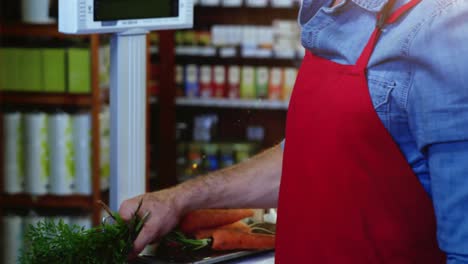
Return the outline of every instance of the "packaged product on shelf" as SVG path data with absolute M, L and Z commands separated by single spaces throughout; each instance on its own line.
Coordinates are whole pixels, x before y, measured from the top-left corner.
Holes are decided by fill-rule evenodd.
M 93 227 L 91 215 L 80 215 L 78 216 L 73 216 L 69 218 L 70 222 L 71 225 L 75 225 L 85 229 L 85 230 L 89 229 Z
M 188 147 L 188 151 L 187 155 L 188 159 L 187 170 L 187 176 L 190 177 L 194 177 L 202 174 L 203 173 L 202 162 L 202 154 L 200 144 L 196 143 L 190 143 Z
M 203 145 L 203 154 L 204 152 L 203 165 L 204 171 L 207 172 L 218 170 L 220 166 L 218 159 L 218 152 L 219 148 L 218 144 L 212 143 L 207 143 Z
M 90 138 L 91 130 L 91 115 L 88 113 L 82 113 L 73 115 L 72 119 L 73 131 L 73 147 L 75 152 L 74 159 L 75 163 L 74 170 L 75 179 L 74 188 L 74 192 L 78 194 L 86 195 L 90 195 L 92 191 L 91 176 L 91 136 Z
M 20 216 L 16 215 L 6 215 L 1 217 L 3 218 L 3 223 L 1 224 L 3 237 L 1 237 L 3 246 L 1 250 L 3 254 L 0 254 L 2 257 L 1 263 L 17 263 L 23 244 L 23 220 Z
M 176 65 L 175 72 L 175 78 L 176 92 L 176 96 L 178 96 L 179 97 L 184 95 L 184 69 L 182 65 Z
M 6 113 L 3 115 L 4 129 L 3 137 L 4 147 L 3 173 L 4 177 L 4 192 L 10 194 L 22 193 L 24 189 L 24 185 L 23 146 L 24 148 L 23 139 L 23 128 L 22 115 L 18 111 L 13 113 Z
M 102 111 L 99 116 L 100 122 L 100 190 L 106 190 L 109 188 L 110 180 L 110 116 L 109 107 L 105 107 Z
M 216 137 L 218 121 L 218 116 L 213 114 L 205 114 L 207 115 L 202 115 L 194 117 L 193 132 L 193 140 L 198 141 L 207 142 L 211 141 Z
M 67 85 L 69 93 L 90 93 L 91 89 L 91 65 L 90 50 L 87 48 L 69 48 L 67 54 L 68 55 L 67 60 L 68 78 L 67 76 L 68 83 Z
M 293 0 L 271 0 L 271 3 L 272 7 L 286 8 L 290 8 L 293 7 L 294 3 Z
M 203 98 L 209 98 L 213 97 L 212 76 L 212 66 L 210 65 L 202 65 L 200 68 L 200 97 Z
M 273 28 L 270 26 L 260 26 L 256 28 L 258 29 L 258 31 L 257 35 L 258 39 L 258 44 L 257 53 L 256 57 L 263 58 L 269 58 L 273 57 L 273 47 L 274 39 Z
M 22 22 L 26 23 L 35 24 L 51 24 L 55 22 L 55 18 L 50 17 L 49 7 L 50 9 L 50 0 L 21 0 L 21 14 Z
M 283 94 L 282 99 L 286 101 L 289 101 L 296 79 L 297 75 L 297 69 L 292 67 L 287 67 L 289 68 L 285 68 L 284 73 L 284 77 Z
M 238 7 L 242 6 L 243 0 L 222 0 L 222 6 L 229 7 Z
M 296 50 L 298 45 L 300 45 L 300 29 L 296 20 L 274 20 L 273 23 L 274 38 L 275 40 L 273 46 L 275 57 L 280 58 L 284 58 L 291 59 L 296 57 Z
M 211 32 L 207 30 L 201 30 L 196 32 L 198 41 L 198 45 L 199 53 L 202 56 L 216 56 L 216 48 L 212 45 L 212 41 Z
M 199 89 L 200 91 L 199 85 L 199 81 L 198 66 L 194 64 L 187 64 L 185 70 L 185 96 L 190 98 L 197 97 L 199 94 Z
M 18 91 L 22 89 L 19 85 L 19 80 L 21 77 L 22 71 L 19 67 L 19 62 L 18 58 L 21 53 L 21 49 L 17 48 L 2 48 L 2 54 L 1 61 L 2 65 L 7 65 L 10 67 L 0 67 L 0 71 L 2 71 L 3 80 L 1 80 L 2 90 L 13 91 Z
M 25 124 L 24 128 L 25 132 L 25 191 L 30 194 L 35 195 L 42 195 L 47 193 L 50 176 L 49 160 L 49 156 L 47 138 L 47 117 L 45 113 L 26 113 L 24 117 Z
M 236 163 L 239 163 L 248 159 L 252 154 L 251 152 L 252 150 L 250 145 L 245 143 L 237 143 L 233 145 L 233 146 L 235 158 Z
M 65 113 L 55 113 L 48 116 L 48 140 L 49 154 L 50 180 L 49 187 L 50 185 L 49 193 L 56 195 L 70 195 L 73 191 L 73 185 L 75 178 L 75 174 L 74 154 L 72 136 L 72 123 L 69 115 Z
M 43 48 L 42 51 L 42 58 L 43 82 L 43 87 L 45 92 L 66 92 L 66 53 L 65 49 L 61 48 Z
M 258 126 L 248 126 L 247 129 L 247 140 L 252 141 L 261 142 L 264 140 L 265 130 L 263 126 Z
M 256 94 L 257 98 L 261 99 L 265 99 L 268 98 L 268 90 L 269 72 L 267 67 L 257 67 L 255 73 Z
M 24 48 L 20 50 L 19 57 L 17 58 L 18 62 L 18 71 L 20 71 L 20 78 L 16 81 L 18 86 L 20 90 L 26 91 L 39 92 L 43 91 L 43 82 L 42 59 L 42 54 L 41 49 L 37 48 Z
M 250 66 L 243 66 L 242 69 L 241 76 L 240 97 L 244 99 L 253 99 L 256 97 L 255 80 L 255 71 L 254 67 Z
M 246 5 L 249 7 L 265 7 L 267 6 L 269 1 L 267 0 L 246 0 Z
M 268 90 L 268 98 L 271 100 L 277 100 L 281 99 L 282 95 L 283 81 L 284 83 L 283 73 L 283 69 L 278 67 L 273 67 L 270 71 L 269 81 Z
M 234 144 L 226 143 L 220 145 L 220 167 L 223 168 L 231 166 L 235 164 L 233 145 Z
M 228 69 L 227 91 L 227 97 L 233 99 L 239 98 L 240 96 L 240 82 L 241 78 L 240 67 L 236 65 L 230 65 Z
M 200 5 L 205 6 L 216 6 L 220 5 L 220 0 L 200 0 Z
M 213 86 L 214 95 L 213 93 L 214 98 L 215 97 L 220 98 L 224 97 L 225 93 L 226 81 L 226 70 L 225 66 L 221 65 L 217 65 L 215 66 L 214 67 Z

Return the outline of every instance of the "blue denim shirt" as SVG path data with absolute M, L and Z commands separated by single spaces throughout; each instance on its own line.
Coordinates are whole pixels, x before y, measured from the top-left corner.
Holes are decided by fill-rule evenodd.
M 449 264 L 468 263 L 468 0 L 423 0 L 396 23 L 385 27 L 368 65 L 368 85 L 375 109 L 433 201 L 437 220 L 437 235 L 440 248 L 447 253 Z M 342 64 L 354 64 L 368 40 L 376 22 L 376 15 L 388 0 L 344 0 L 335 7 L 331 7 L 332 0 L 303 0 L 299 20 L 302 30 L 301 37 L 303 45 L 317 55 Z M 401 6 L 406 1 L 398 0 L 394 8 Z

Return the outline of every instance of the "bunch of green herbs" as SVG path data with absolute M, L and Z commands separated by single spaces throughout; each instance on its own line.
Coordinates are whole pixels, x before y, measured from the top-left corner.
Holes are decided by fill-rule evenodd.
M 147 212 L 141 219 L 138 215 L 142 202 L 141 200 L 131 220 L 127 222 L 122 219 L 118 213 L 111 212 L 105 204 L 101 203 L 101 205 L 109 214 L 112 223 L 105 222 L 99 226 L 90 229 L 86 229 L 73 225 L 68 225 L 61 221 L 57 222 L 47 221 L 40 221 L 35 226 L 31 225 L 26 232 L 25 237 L 25 246 L 19 259 L 19 263 L 24 264 L 53 264 L 57 263 L 66 264 L 73 264 L 78 263 L 88 264 L 127 263 L 128 254 L 131 252 L 133 243 L 149 216 Z

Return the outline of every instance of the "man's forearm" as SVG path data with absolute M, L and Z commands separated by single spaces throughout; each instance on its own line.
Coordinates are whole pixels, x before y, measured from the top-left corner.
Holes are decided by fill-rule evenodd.
M 174 188 L 178 195 L 184 211 L 188 211 L 203 208 L 271 208 L 277 206 L 279 186 L 281 174 L 283 152 L 280 146 L 278 145 L 241 163 L 234 166 L 199 177 L 181 184 Z

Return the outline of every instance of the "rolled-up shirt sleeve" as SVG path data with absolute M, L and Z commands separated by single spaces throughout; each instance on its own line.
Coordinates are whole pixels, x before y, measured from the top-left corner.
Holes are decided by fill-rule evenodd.
M 411 132 L 414 136 L 419 149 L 426 155 L 428 163 L 433 201 L 437 220 L 437 235 L 440 248 L 447 253 L 447 263 L 452 264 L 468 263 L 468 43 L 468 24 L 465 20 L 468 16 L 468 1 L 456 0 L 446 6 L 440 13 L 429 15 L 422 27 L 427 27 L 416 36 L 410 50 L 410 56 L 418 66 L 418 70 L 414 73 L 412 86 L 409 92 L 407 109 Z

